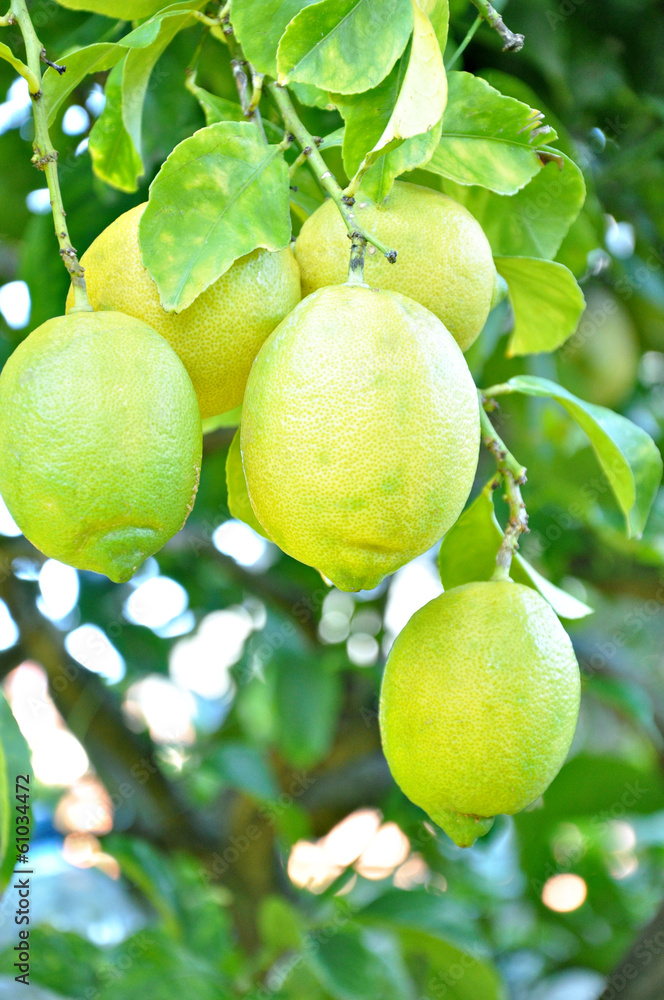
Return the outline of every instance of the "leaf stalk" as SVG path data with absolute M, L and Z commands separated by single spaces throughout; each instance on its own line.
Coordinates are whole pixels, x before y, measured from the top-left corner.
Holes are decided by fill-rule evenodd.
M 478 16 L 449 60 L 445 65 L 445 70 L 449 72 L 466 49 L 481 24 L 483 19 L 481 15 Z

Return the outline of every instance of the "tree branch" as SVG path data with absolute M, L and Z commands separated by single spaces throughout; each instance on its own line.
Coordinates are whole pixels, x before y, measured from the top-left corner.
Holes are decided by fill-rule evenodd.
M 664 903 L 651 922 L 642 928 L 630 948 L 609 976 L 605 987 L 598 1000 L 653 1000 L 664 995 Z
M 471 0 L 479 12 L 481 17 L 497 32 L 503 42 L 503 51 L 519 52 L 523 47 L 525 39 L 523 34 L 515 33 L 510 30 L 505 24 L 501 16 L 488 0 Z
M 287 130 L 294 136 L 308 160 L 310 166 L 320 185 L 332 197 L 344 220 L 351 240 L 355 234 L 374 246 L 392 263 L 396 261 L 397 251 L 389 248 L 360 225 L 354 210 L 354 198 L 345 196 L 340 186 L 328 168 L 320 153 L 316 142 L 299 118 L 286 89 L 275 83 L 269 83 L 268 88 L 279 110 Z
M 11 0 L 11 13 L 23 36 L 30 75 L 28 79 L 34 114 L 35 136 L 33 143 L 34 154 L 32 160 L 35 166 L 44 172 L 49 190 L 56 236 L 60 249 L 60 254 L 70 276 L 74 295 L 74 310 L 92 311 L 87 296 L 83 269 L 70 240 L 58 177 L 57 164 L 58 153 L 53 146 L 49 134 L 47 113 L 41 89 L 41 64 L 43 60 L 61 73 L 66 69 L 50 62 L 46 57 L 46 51 L 36 35 L 27 7 L 26 0 Z
M 116 813 L 126 818 L 133 817 L 128 825 L 136 832 L 162 847 L 207 850 L 219 845 L 220 833 L 211 827 L 205 816 L 196 813 L 158 766 L 157 748 L 147 734 L 137 734 L 126 727 L 119 703 L 99 677 L 69 657 L 64 647 L 64 635 L 39 614 L 35 602 L 34 583 L 21 581 L 3 571 L 0 593 L 21 633 L 20 644 L 11 648 L 2 657 L 6 671 L 28 658 L 43 666 L 47 674 L 52 699 L 73 733 L 84 745 L 92 763 L 113 801 Z M 0 555 L 3 570 L 7 569 L 7 552 Z
M 513 556 L 518 548 L 518 541 L 521 534 L 528 531 L 528 515 L 521 495 L 520 486 L 526 482 L 526 470 L 509 451 L 493 426 L 486 412 L 486 408 L 493 408 L 494 404 L 483 397 L 480 392 L 480 419 L 483 443 L 495 458 L 498 470 L 497 485 L 501 478 L 505 488 L 505 498 L 509 506 L 510 516 L 504 533 L 504 537 L 496 556 L 496 569 L 493 579 L 509 579 L 509 572 Z
M 229 49 L 231 57 L 231 65 L 243 113 L 247 119 L 255 122 L 265 143 L 267 140 L 260 111 L 258 107 L 262 93 L 263 75 L 255 73 L 245 58 L 240 45 L 234 34 L 228 11 L 223 17 L 223 34 Z M 248 68 L 252 79 L 252 87 L 250 87 L 247 72 Z

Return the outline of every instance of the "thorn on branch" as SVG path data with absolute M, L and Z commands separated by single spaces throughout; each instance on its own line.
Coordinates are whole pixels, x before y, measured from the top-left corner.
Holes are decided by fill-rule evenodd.
M 54 69 L 57 73 L 61 75 L 66 72 L 66 66 L 60 65 L 54 62 L 47 58 L 46 49 L 42 47 L 40 54 L 41 61 L 42 61 L 50 67 Z

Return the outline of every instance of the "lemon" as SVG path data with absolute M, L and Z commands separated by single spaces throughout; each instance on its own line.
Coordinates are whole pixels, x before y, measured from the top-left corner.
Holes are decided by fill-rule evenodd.
M 575 731 L 580 697 L 579 671 L 571 642 L 549 604 L 531 588 L 508 581 L 489 581 L 463 585 L 444 593 L 416 612 L 397 638 L 388 657 L 381 690 L 380 723 L 384 752 L 395 780 L 407 796 L 429 814 L 459 846 L 468 846 L 489 829 L 497 813 L 514 814 L 535 801 L 554 779 L 566 757 Z
M 565 388 L 589 402 L 608 407 L 619 406 L 632 392 L 636 382 L 639 359 L 639 350 L 636 330 L 629 313 L 612 292 L 598 285 L 588 290 L 586 297 L 586 308 L 574 335 L 559 351 L 556 358 L 559 380 Z
M 82 257 L 89 299 L 94 309 L 120 311 L 146 322 L 169 342 L 184 363 L 195 388 L 203 418 L 214 416 L 232 409 L 241 403 L 251 364 L 262 343 L 300 299 L 299 269 L 290 248 L 275 252 L 259 249 L 239 259 L 186 309 L 179 313 L 166 312 L 160 303 L 157 287 L 141 260 L 137 227 L 146 204 L 141 204 L 120 216 L 98 236 Z M 66 306 L 70 309 L 74 301 L 70 291 Z
M 106 574 L 116 582 L 128 579 L 143 560 L 156 551 L 181 528 L 193 504 L 199 477 L 202 442 L 201 420 L 193 387 L 182 363 L 167 342 L 146 324 L 118 312 L 78 312 L 46 321 L 23 341 L 8 360 L 0 377 L 0 494 L 24 534 L 45 554 L 73 566 Z
M 376 291 L 360 284 L 324 287 L 303 300 L 268 339 L 254 362 L 246 389 L 241 428 L 241 452 L 251 505 L 265 531 L 286 553 L 316 568 L 343 591 L 375 587 L 383 577 L 431 546 L 457 519 L 469 494 L 478 461 L 479 417 L 476 390 L 460 348 L 438 319 L 421 305 L 397 293 Z
M 385 202 L 378 206 L 360 197 L 355 207 L 359 224 L 399 253 L 393 265 L 369 245 L 365 266 L 365 280 L 370 285 L 399 292 L 416 300 L 436 314 L 465 352 L 478 336 L 490 311 L 496 278 L 491 249 L 481 227 L 467 209 L 444 194 L 412 183 L 397 181 Z M 306 220 L 296 242 L 295 252 L 301 273 L 303 296 L 324 286 L 339 284 L 346 280 L 349 244 L 344 223 L 334 203 L 329 199 Z

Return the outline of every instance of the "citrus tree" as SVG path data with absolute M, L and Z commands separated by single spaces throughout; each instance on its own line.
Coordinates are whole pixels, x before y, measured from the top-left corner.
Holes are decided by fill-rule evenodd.
M 662 628 L 661 428 L 664 375 L 661 167 L 647 143 L 662 100 L 649 91 L 663 21 L 652 4 L 608 4 L 606 18 L 578 4 L 513 3 L 508 21 L 487 0 L 229 0 L 136 0 L 13 0 L 0 19 L 0 72 L 6 85 L 1 234 L 0 488 L 8 526 L 0 548 L 0 609 L 5 616 L 0 869 L 9 902 L 16 857 L 14 775 L 35 769 L 35 813 L 22 802 L 19 826 L 39 835 L 38 815 L 52 817 L 70 859 L 85 840 L 91 861 L 135 888 L 141 926 L 109 938 L 45 914 L 30 933 L 30 982 L 71 1000 L 161 997 L 173 984 L 201 997 L 374 998 L 553 996 L 652 998 L 664 989 L 664 914 L 655 912 L 662 894 L 664 693 L 659 656 Z M 38 707 L 24 708 L 17 693 L 26 663 L 38 664 L 49 682 L 42 701 L 87 753 L 83 770 L 107 804 L 108 824 L 95 808 L 75 811 L 76 780 L 47 780 L 36 749 Z M 77 594 L 63 613 L 48 612 L 45 581 L 70 566 Z M 185 726 L 154 722 L 165 694 Z M 27 284 L 31 316 L 17 321 L 11 305 Z M 181 595 L 177 612 L 157 614 L 169 586 Z M 2 971 L 16 980 L 11 934 Z

